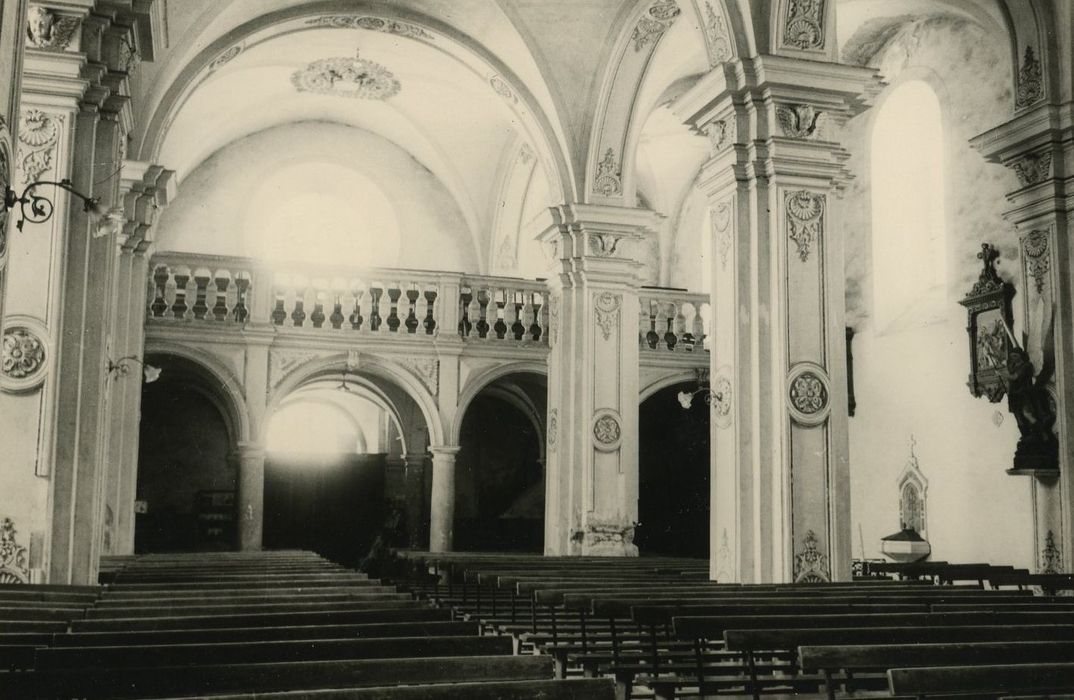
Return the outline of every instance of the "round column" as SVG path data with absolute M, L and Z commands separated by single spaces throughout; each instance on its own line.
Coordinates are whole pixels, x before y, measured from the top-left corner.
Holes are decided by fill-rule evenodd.
M 430 535 L 429 550 L 433 552 L 452 551 L 453 541 L 455 501 L 455 469 L 456 457 L 461 447 L 457 446 L 430 447 L 432 455 L 432 489 Z
M 404 485 L 408 546 L 413 549 L 422 549 L 425 545 L 424 508 L 424 478 L 425 462 L 427 457 L 426 453 L 410 453 L 405 456 L 405 470 Z

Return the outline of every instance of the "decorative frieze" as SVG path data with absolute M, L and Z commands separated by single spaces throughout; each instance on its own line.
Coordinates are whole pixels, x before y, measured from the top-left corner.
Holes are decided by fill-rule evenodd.
M 298 91 L 358 99 L 385 100 L 397 95 L 401 88 L 400 81 L 383 65 L 367 59 L 342 57 L 333 57 L 315 61 L 292 74 L 291 82 Z
M 1047 276 L 1050 270 L 1050 258 L 1048 242 L 1048 232 L 1043 230 L 1033 230 L 1024 237 L 1022 245 L 1025 259 L 1026 271 L 1033 279 L 1036 291 L 1038 295 L 1043 293 Z
M 20 144 L 18 159 L 22 180 L 27 183 L 38 181 L 44 173 L 53 168 L 56 148 L 59 138 L 63 121 L 63 115 L 48 113 L 34 108 L 23 112 L 21 117 L 18 136 Z
M 826 196 L 805 190 L 787 192 L 785 200 L 789 238 L 796 244 L 799 258 L 804 262 L 808 260 L 813 243 L 819 241 L 823 228 L 823 219 L 825 210 Z
M 819 542 L 814 530 L 808 530 L 803 540 L 803 548 L 794 556 L 794 582 L 799 583 L 825 583 L 831 580 L 828 568 L 827 556 L 819 548 Z
M 719 8 L 719 0 L 705 0 L 704 7 L 704 26 L 707 42 L 707 50 L 710 66 L 714 67 L 731 59 L 733 55 L 731 40 L 722 12 L 722 7 L 719 11 L 713 7 L 714 1 Z
M 1032 46 L 1026 46 L 1023 62 L 1019 72 L 1017 83 L 1015 105 L 1016 109 L 1026 108 L 1038 102 L 1044 98 L 1044 87 L 1041 64 L 1036 58 Z
M 594 307 L 596 312 L 597 322 L 605 340 L 610 340 L 613 332 L 617 329 L 622 299 L 621 295 L 606 292 L 602 292 L 594 296 Z
M 1049 178 L 1051 174 L 1052 155 L 1051 151 L 1044 151 L 1037 154 L 1028 154 L 1013 163 L 1013 167 L 1022 186 L 1037 184 Z
M 606 151 L 604 156 L 598 164 L 593 187 L 596 193 L 606 197 L 622 194 L 622 186 L 620 168 L 613 148 L 609 147 Z
M 281 349 L 272 351 L 270 357 L 269 377 L 271 386 L 275 387 L 291 372 L 306 363 L 324 355 L 323 352 L 312 350 L 303 350 Z
M 26 47 L 54 51 L 64 51 L 69 48 L 76 33 L 80 29 L 82 22 L 81 17 L 58 14 L 39 5 L 33 5 L 28 9 L 26 24 Z
M 815 137 L 818 123 L 823 113 L 816 110 L 812 105 L 802 104 L 781 104 L 776 107 L 775 112 L 781 130 L 784 136 L 799 139 L 809 139 Z
M 325 15 L 307 20 L 306 25 L 319 27 L 361 29 L 391 34 L 417 40 L 432 41 L 434 36 L 420 27 L 406 22 L 365 15 Z
M 438 396 L 439 386 L 439 360 L 431 357 L 409 356 L 392 358 L 406 368 L 421 380 L 426 389 L 434 396 Z
M 671 27 L 681 12 L 675 0 L 657 0 L 639 20 L 633 32 L 632 37 L 635 52 L 640 52 L 648 45 L 656 43 L 667 29 Z
M 5 517 L 0 522 L 0 585 L 29 583 L 30 579 L 28 551 L 26 547 L 18 544 L 16 537 L 17 531 L 11 518 Z
M 45 365 L 46 355 L 45 347 L 41 339 L 28 328 L 17 326 L 6 329 L 3 335 L 2 346 L 2 370 L 4 375 L 12 379 L 27 379 L 42 371 Z
M 825 41 L 824 30 L 825 0 L 786 0 L 786 12 L 783 33 L 783 43 L 784 47 L 802 50 L 823 50 Z

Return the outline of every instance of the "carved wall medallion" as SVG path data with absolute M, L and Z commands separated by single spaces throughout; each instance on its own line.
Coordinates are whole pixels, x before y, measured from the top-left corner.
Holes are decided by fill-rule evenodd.
M 785 105 L 778 105 L 775 110 L 777 119 L 783 135 L 791 138 L 806 139 L 813 138 L 816 134 L 817 125 L 823 113 L 815 110 L 813 106 L 804 104 L 789 104 Z
M 1051 151 L 1044 151 L 1037 154 L 1030 154 L 1023 157 L 1014 163 L 1013 167 L 1022 186 L 1027 186 L 1039 183 L 1050 177 L 1051 173 L 1052 155 Z
M 418 377 L 429 392 L 434 396 L 438 396 L 439 386 L 439 360 L 429 357 L 395 357 L 394 359 L 409 370 Z
M 824 0 L 787 0 L 786 5 L 787 9 L 784 26 L 783 37 L 783 45 L 787 47 L 802 50 L 820 50 L 824 48 L 824 15 L 825 11 Z
M 598 234 L 594 233 L 589 235 L 590 253 L 598 257 L 616 257 L 617 250 L 621 237 L 609 234 Z
M 19 141 L 21 145 L 18 158 L 23 181 L 28 183 L 40 180 L 42 175 L 53 167 L 54 153 L 59 138 L 63 116 L 50 114 L 37 109 L 30 109 L 22 113 L 19 129 Z
M 725 270 L 728 257 L 732 247 L 733 239 L 731 223 L 733 210 L 730 200 L 718 204 L 712 214 L 712 223 L 713 233 L 716 244 L 716 249 L 721 261 L 721 269 Z
M 0 520 L 0 584 L 12 584 L 29 583 L 29 558 L 27 548 L 18 544 L 16 537 L 17 533 L 13 522 L 10 518 L 6 517 Z
M 1041 230 L 1033 230 L 1023 238 L 1023 250 L 1025 257 L 1026 271 L 1033 278 L 1037 295 L 1043 294 L 1045 284 L 1050 268 L 1050 260 L 1047 231 Z
M 592 432 L 595 446 L 599 450 L 607 452 L 619 449 L 622 439 L 621 418 L 616 411 L 607 408 L 598 410 L 594 415 L 592 426 Z
M 717 372 L 710 385 L 710 402 L 711 420 L 718 428 L 727 428 L 732 424 L 733 414 L 733 389 L 731 381 L 731 367 L 723 366 Z
M 733 55 L 731 42 L 722 13 L 722 7 L 720 11 L 713 9 L 713 1 L 718 4 L 719 0 L 705 0 L 705 30 L 707 41 L 707 49 L 710 67 L 714 67 L 731 59 Z
M 605 340 L 609 340 L 613 332 L 617 327 L 622 300 L 622 296 L 608 292 L 603 292 L 595 295 L 594 302 L 598 325 Z
M 622 194 L 622 185 L 618 162 L 613 149 L 609 147 L 606 151 L 604 156 L 598 164 L 593 187 L 595 192 L 606 197 Z
M 547 431 L 547 440 L 549 447 L 554 447 L 558 438 L 558 409 L 552 408 L 549 413 Z
M 799 258 L 804 262 L 808 260 L 812 244 L 819 241 L 823 230 L 823 223 L 826 201 L 825 196 L 805 190 L 787 192 L 785 201 L 786 205 L 787 221 L 790 239 L 796 243 Z
M 808 530 L 804 538 L 802 550 L 794 555 L 794 582 L 799 583 L 824 583 L 830 581 L 826 554 L 820 551 L 818 538 L 813 530 Z
M 309 26 L 315 26 L 335 28 L 341 28 L 362 29 L 392 34 L 408 38 L 429 41 L 433 40 L 434 36 L 420 27 L 409 23 L 371 16 L 351 15 L 329 15 L 310 19 L 305 23 Z
M 379 63 L 362 58 L 333 57 L 312 62 L 308 66 L 293 73 L 291 80 L 296 89 L 302 92 L 309 92 L 358 99 L 386 100 L 398 94 L 401 88 L 401 84 L 390 71 Z
M 244 51 L 244 45 L 235 45 L 226 50 L 210 63 L 208 69 L 211 72 L 216 70 L 230 62 Z
M 640 19 L 633 32 L 632 37 L 635 52 L 639 52 L 650 44 L 656 43 L 667 29 L 671 27 L 681 11 L 674 0 L 657 0 Z
M 1041 64 L 1036 58 L 1032 46 L 1026 46 L 1023 62 L 1018 74 L 1015 105 L 1016 109 L 1021 109 L 1032 105 L 1044 98 L 1044 87 Z
M 45 365 L 46 353 L 44 344 L 33 332 L 23 326 L 10 327 L 4 332 L 2 344 L 2 370 L 5 376 L 15 379 L 25 379 L 31 377 L 41 371 Z
M 793 420 L 800 425 L 811 427 L 822 424 L 830 413 L 830 386 L 829 379 L 823 368 L 813 362 L 803 362 L 795 366 L 788 375 L 787 385 L 788 409 Z
M 1047 574 L 1052 574 L 1063 573 L 1062 553 L 1055 541 L 1054 532 L 1049 529 L 1046 534 L 1045 539 L 1045 544 L 1041 553 L 1038 569 L 1038 573 Z
M 76 16 L 61 15 L 38 5 L 33 5 L 28 9 L 26 28 L 26 45 L 31 48 L 55 51 L 63 51 L 67 49 L 75 35 L 81 26 L 81 19 Z

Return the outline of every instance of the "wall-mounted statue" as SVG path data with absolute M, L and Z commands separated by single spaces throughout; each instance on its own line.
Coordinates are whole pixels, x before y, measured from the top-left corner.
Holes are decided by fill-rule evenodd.
M 1034 367 L 1027 350 L 1028 337 L 1024 335 L 1021 346 L 1010 336 L 1011 346 L 1007 356 L 1006 369 L 1008 408 L 1014 416 L 1021 434 L 1016 450 L 1013 469 L 1008 473 L 1037 473 L 1058 471 L 1058 440 L 1054 430 L 1057 414 L 1054 399 L 1048 388 L 1055 371 L 1054 342 L 1054 313 L 1052 314 L 1042 344 L 1042 359 L 1039 371 Z

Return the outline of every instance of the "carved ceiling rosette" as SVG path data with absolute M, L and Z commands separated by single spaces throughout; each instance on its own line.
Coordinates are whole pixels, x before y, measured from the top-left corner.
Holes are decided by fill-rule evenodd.
M 368 59 L 343 57 L 333 57 L 314 61 L 292 74 L 291 82 L 298 91 L 358 99 L 386 100 L 398 94 L 401 88 L 400 81 L 384 66 Z
M 618 327 L 619 313 L 622 302 L 622 296 L 608 292 L 602 292 L 594 295 L 594 307 L 596 312 L 597 322 L 605 340 L 610 340 L 612 333 Z
M 609 408 L 603 408 L 595 412 L 592 423 L 592 431 L 594 446 L 602 452 L 616 451 L 620 448 L 622 440 L 622 419 L 618 412 Z
M 813 243 L 819 241 L 822 234 L 826 204 L 826 199 L 825 195 L 803 190 L 786 192 L 785 200 L 789 238 L 796 244 L 799 258 L 804 262 L 808 260 Z
M 794 366 L 788 374 L 787 383 L 787 404 L 790 415 L 797 424 L 808 427 L 818 426 L 824 423 L 830 414 L 831 407 L 830 396 L 830 379 L 823 367 L 811 362 L 803 362 Z

